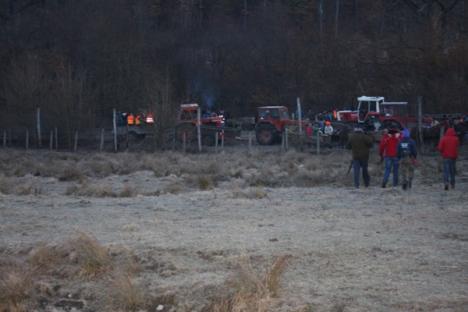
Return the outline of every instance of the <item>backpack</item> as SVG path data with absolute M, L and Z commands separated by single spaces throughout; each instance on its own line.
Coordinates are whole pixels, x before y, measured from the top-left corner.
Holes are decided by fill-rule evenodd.
M 400 156 L 401 158 L 405 158 L 411 155 L 411 144 L 410 142 L 406 142 L 402 141 L 399 145 L 400 149 Z

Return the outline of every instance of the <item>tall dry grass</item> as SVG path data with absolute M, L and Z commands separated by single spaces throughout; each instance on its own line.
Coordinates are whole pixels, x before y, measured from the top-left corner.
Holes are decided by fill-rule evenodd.
M 126 273 L 121 272 L 115 274 L 111 281 L 110 286 L 109 293 L 107 298 L 109 307 L 112 311 L 139 311 L 147 308 L 150 303 L 150 299 L 146 294 L 140 287 L 135 284 L 130 275 Z
M 23 268 L 4 268 L 0 273 L 0 311 L 17 312 L 25 312 L 29 311 L 27 300 L 30 298 L 33 288 L 32 280 L 30 271 Z
M 282 274 L 286 268 L 290 256 L 282 256 L 277 258 L 262 276 L 253 269 L 250 261 L 246 260 L 242 261 L 239 272 L 232 283 L 234 290 L 232 294 L 226 297 L 222 296 L 209 305 L 205 312 L 266 312 L 273 308 L 278 302 L 278 300 Z
M 76 252 L 78 263 L 80 267 L 80 274 L 87 277 L 95 277 L 103 273 L 110 271 L 112 267 L 112 262 L 107 248 L 101 245 L 97 240 L 97 239 L 85 233 L 79 233 L 76 238 L 69 241 L 70 247 Z
M 0 178 L 0 192 L 10 194 L 30 194 L 41 193 L 34 186 L 20 190 L 8 184 L 15 184 L 10 178 L 29 174 L 44 177 L 54 177 L 63 182 L 75 182 L 79 184 L 70 186 L 66 193 L 72 195 L 99 197 L 132 197 L 139 193 L 139 189 L 132 189 L 131 180 L 122 191 L 114 191 L 107 185 L 93 184 L 92 180 L 109 176 L 133 174 L 144 169 L 154 173 L 155 178 L 161 177 L 174 176 L 181 180 L 176 184 L 161 188 L 157 194 L 168 193 L 178 193 L 192 189 L 209 190 L 218 186 L 221 182 L 232 181 L 244 186 L 261 187 L 281 187 L 352 186 L 352 175 L 347 173 L 351 158 L 350 150 L 335 149 L 325 155 L 318 156 L 314 154 L 297 152 L 292 150 L 285 153 L 278 153 L 270 151 L 258 151 L 248 154 L 240 148 L 227 153 L 209 154 L 184 154 L 176 152 L 99 154 L 94 153 L 84 154 L 61 153 L 40 151 L 35 153 L 19 151 L 0 151 L 0 172 L 4 173 Z M 425 183 L 439 182 L 441 174 L 437 156 L 424 156 L 416 172 L 416 178 Z M 369 164 L 369 171 L 372 178 L 382 178 L 383 165 L 379 163 L 377 152 L 373 150 Z

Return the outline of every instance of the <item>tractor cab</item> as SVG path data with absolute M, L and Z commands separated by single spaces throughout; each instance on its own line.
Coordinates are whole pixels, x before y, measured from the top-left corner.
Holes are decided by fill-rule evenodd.
M 384 97 L 376 97 L 362 96 L 358 98 L 358 102 L 357 117 L 358 122 L 362 123 L 372 118 L 377 118 L 381 120 L 396 116 L 400 117 L 407 116 L 407 102 L 385 102 Z
M 382 97 L 378 97 L 360 96 L 362 97 L 358 97 L 358 103 L 357 116 L 358 122 L 363 122 L 370 116 L 374 115 L 379 115 L 380 113 L 380 108 L 382 104 L 383 102 L 384 104 L 384 98 Z
M 265 106 L 261 107 L 258 107 L 258 120 L 260 121 L 281 120 L 288 120 L 290 119 L 289 115 L 288 110 L 285 106 Z
M 197 119 L 197 112 L 199 108 L 199 104 L 182 104 L 181 103 L 179 112 L 178 119 L 181 122 L 189 122 L 193 121 Z

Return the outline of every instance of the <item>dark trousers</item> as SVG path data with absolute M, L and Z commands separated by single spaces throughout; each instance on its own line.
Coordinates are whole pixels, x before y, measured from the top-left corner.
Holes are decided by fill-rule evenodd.
M 370 177 L 368 173 L 368 161 L 366 160 L 358 160 L 354 159 L 353 162 L 354 182 L 355 187 L 359 189 L 360 181 L 360 172 L 362 168 L 362 174 L 365 186 L 368 187 L 370 182 Z
M 443 162 L 444 185 L 449 185 L 449 182 L 453 187 L 455 184 L 455 160 L 451 159 L 444 159 Z

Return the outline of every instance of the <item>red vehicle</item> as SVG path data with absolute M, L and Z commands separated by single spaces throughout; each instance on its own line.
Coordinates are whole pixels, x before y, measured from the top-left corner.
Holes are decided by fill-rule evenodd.
M 197 134 L 196 129 L 198 117 L 198 111 L 200 108 L 198 104 L 195 103 L 191 104 L 181 104 L 180 107 L 176 128 L 176 136 L 181 143 L 184 139 L 184 135 L 187 143 L 189 143 L 196 140 Z M 203 145 L 213 145 L 215 142 L 215 132 L 219 133 L 220 140 L 224 134 L 225 116 L 213 113 L 208 116 L 202 116 L 200 111 L 201 136 L 202 136 Z
M 376 97 L 362 96 L 358 98 L 358 107 L 356 111 L 346 110 L 337 112 L 337 120 L 339 121 L 355 123 L 366 123 L 376 130 L 383 128 L 397 127 L 400 128 L 404 127 L 413 128 L 417 125 L 417 117 L 408 115 L 408 102 L 385 102 L 384 97 Z M 430 127 L 432 120 L 431 118 L 423 118 L 423 125 Z
M 279 142 L 281 138 L 281 135 L 285 128 L 285 126 L 293 125 L 298 126 L 299 124 L 297 120 L 290 119 L 289 114 L 287 107 L 283 106 L 264 106 L 262 107 L 258 107 L 257 112 L 258 114 L 255 129 L 257 142 L 261 145 L 270 145 Z

